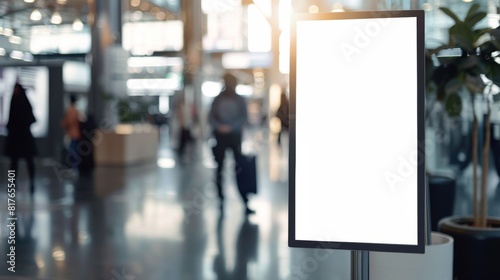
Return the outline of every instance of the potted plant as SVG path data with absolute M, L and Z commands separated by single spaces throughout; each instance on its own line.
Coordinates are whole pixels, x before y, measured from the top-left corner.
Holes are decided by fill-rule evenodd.
M 370 252 L 369 266 L 371 280 L 408 280 L 437 279 L 442 280 L 447 279 L 451 280 L 452 275 L 453 255 L 453 244 L 454 240 L 449 236 L 445 234 L 437 232 L 432 232 L 430 244 L 425 246 L 425 254 L 421 254 L 378 252 Z
M 500 219 L 487 216 L 487 176 L 488 172 L 491 131 L 491 107 L 494 85 L 500 85 L 500 65 L 496 62 L 499 58 L 500 40 L 500 29 L 482 28 L 476 28 L 477 24 L 486 17 L 486 13 L 480 10 L 480 5 L 475 4 L 470 7 L 463 21 L 448 8 L 443 7 L 439 9 L 455 21 L 454 25 L 449 28 L 449 42 L 431 51 L 430 55 L 436 55 L 445 50 L 459 50 L 459 56 L 438 56 L 439 66 L 431 70 L 430 81 L 435 85 L 438 100 L 443 101 L 447 112 L 451 116 L 458 116 L 461 112 L 463 106 L 461 92 L 466 91 L 471 100 L 472 108 L 472 161 L 473 215 L 465 217 L 447 217 L 440 221 L 438 230 L 452 236 L 455 242 L 454 255 L 454 271 L 455 279 L 497 279 L 500 274 Z M 480 118 L 483 118 L 484 130 L 484 141 L 478 142 Z M 482 112 L 476 105 L 479 99 L 487 112 Z M 482 157 L 481 170 L 479 167 L 479 148 L 481 148 Z

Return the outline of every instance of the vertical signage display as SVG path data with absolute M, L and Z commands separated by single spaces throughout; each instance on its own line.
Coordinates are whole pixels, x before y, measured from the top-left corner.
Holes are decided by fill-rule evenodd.
M 422 11 L 381 11 L 314 14 L 299 14 L 292 20 L 290 86 L 291 98 L 290 165 L 290 206 L 289 245 L 293 247 L 317 247 L 319 242 L 324 246 L 338 249 L 420 253 L 424 251 L 424 59 L 424 16 Z

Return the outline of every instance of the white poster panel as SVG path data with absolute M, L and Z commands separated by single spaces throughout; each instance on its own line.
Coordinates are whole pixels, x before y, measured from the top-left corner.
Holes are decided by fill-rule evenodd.
M 421 239 L 419 206 L 419 188 L 424 185 L 419 180 L 419 164 L 422 164 L 423 154 L 419 147 L 418 97 L 421 92 L 419 86 L 419 52 L 417 16 L 375 17 L 370 13 L 368 17 L 345 17 L 340 19 L 296 20 L 295 35 L 292 104 L 295 108 L 293 126 L 292 165 L 293 187 L 293 240 L 290 244 L 313 241 L 355 244 L 344 248 L 371 249 L 393 251 L 419 251 Z M 356 244 L 379 244 L 374 247 L 357 247 Z M 397 245 L 393 249 L 384 245 Z

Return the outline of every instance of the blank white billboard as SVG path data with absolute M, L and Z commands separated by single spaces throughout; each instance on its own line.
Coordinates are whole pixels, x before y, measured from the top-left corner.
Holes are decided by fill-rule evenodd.
M 318 242 L 325 242 L 339 249 L 414 252 L 423 252 L 423 191 L 424 152 L 423 143 L 423 35 L 422 26 L 423 14 L 419 11 L 400 11 L 396 12 L 365 12 L 335 13 L 297 16 L 292 27 L 291 88 L 292 119 L 290 154 L 290 246 L 305 247 L 316 247 Z

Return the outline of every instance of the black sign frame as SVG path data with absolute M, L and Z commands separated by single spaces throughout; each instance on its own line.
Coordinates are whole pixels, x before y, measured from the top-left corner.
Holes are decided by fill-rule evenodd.
M 371 251 L 415 253 L 424 253 L 425 249 L 425 137 L 424 113 L 425 77 L 424 12 L 420 10 L 406 10 L 404 11 L 361 11 L 355 12 L 295 14 L 291 20 L 290 43 L 290 117 L 289 168 L 289 239 L 288 243 L 289 247 L 310 248 L 318 248 L 348 250 Z M 303 21 L 339 20 L 381 18 L 379 19 L 396 18 L 409 17 L 416 19 L 417 51 L 416 55 L 417 63 L 417 96 L 415 96 L 415 106 L 417 106 L 417 143 L 418 148 L 417 193 L 417 224 L 417 245 L 399 244 L 392 244 L 325 241 L 319 240 L 300 240 L 296 238 L 296 171 L 296 135 L 301 132 L 296 131 L 296 121 L 299 117 L 296 113 L 297 49 L 297 22 Z M 333 223 L 336 222 L 324 218 L 324 223 Z M 318 34 L 318 36 L 333 36 L 326 34 Z

